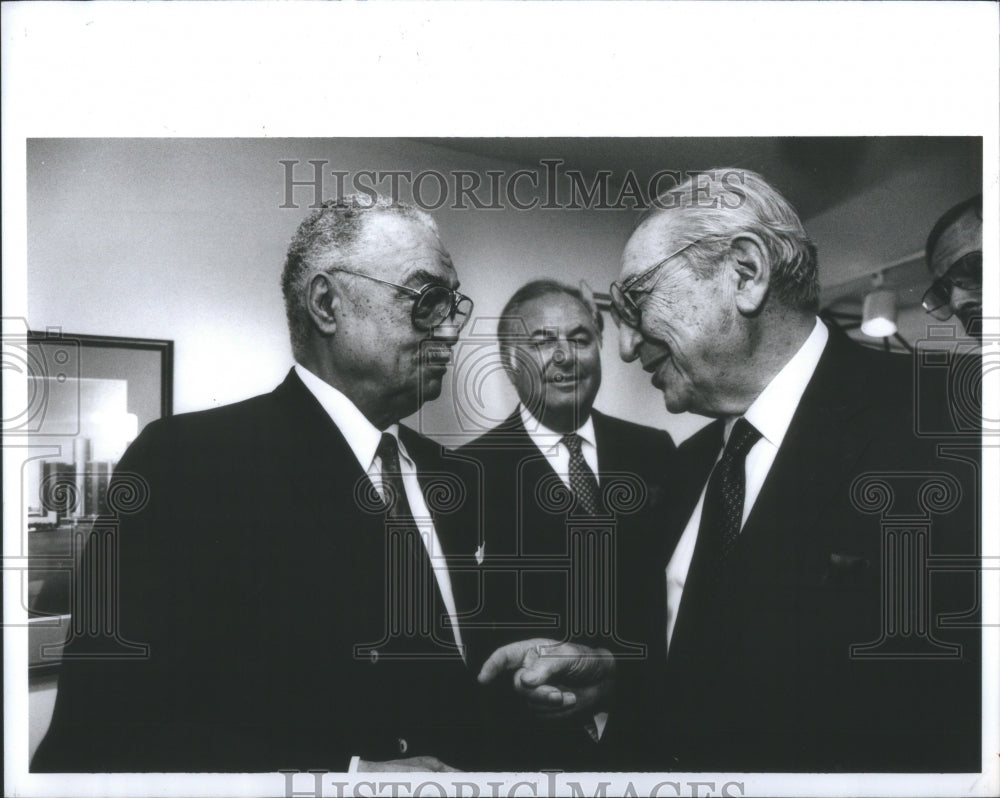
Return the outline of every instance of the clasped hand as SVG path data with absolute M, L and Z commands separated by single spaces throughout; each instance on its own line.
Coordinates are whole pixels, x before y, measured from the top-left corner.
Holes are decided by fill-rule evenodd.
M 536 638 L 506 645 L 494 651 L 484 664 L 478 676 L 478 681 L 483 684 L 491 683 L 505 672 L 513 671 L 513 686 L 516 693 L 522 696 L 535 713 L 542 717 L 555 720 L 604 711 L 613 689 L 615 670 L 614 657 L 605 649 L 595 649 L 581 644 L 562 642 L 541 638 Z

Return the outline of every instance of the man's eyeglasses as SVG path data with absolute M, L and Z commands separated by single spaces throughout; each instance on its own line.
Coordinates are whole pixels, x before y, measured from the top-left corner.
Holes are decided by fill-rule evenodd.
M 630 292 L 638 285 L 642 283 L 668 262 L 704 239 L 697 239 L 676 250 L 640 274 L 628 279 L 623 283 L 613 282 L 610 287 L 610 292 L 613 314 L 616 323 L 621 322 L 634 329 L 639 329 L 641 322 L 641 310 L 636 300 Z
M 951 304 L 951 292 L 954 286 L 964 290 L 980 290 L 982 285 L 982 251 L 974 251 L 966 254 L 951 265 L 946 273 L 934 281 L 922 297 L 922 305 L 925 311 L 938 320 L 947 320 L 953 315 Z
M 467 296 L 438 283 L 429 283 L 417 289 L 384 280 L 359 272 L 342 268 L 331 268 L 327 272 L 340 272 L 357 276 L 398 289 L 414 298 L 411 314 L 411 321 L 418 330 L 429 331 L 438 326 L 451 317 L 460 330 L 465 325 L 473 309 L 473 300 Z

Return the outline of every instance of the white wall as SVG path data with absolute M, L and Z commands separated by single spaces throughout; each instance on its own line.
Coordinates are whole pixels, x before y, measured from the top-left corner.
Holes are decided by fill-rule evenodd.
M 288 241 L 315 197 L 309 186 L 294 190 L 299 208 L 281 208 L 286 193 L 284 160 L 297 160 L 296 180 L 313 176 L 308 160 L 327 160 L 323 199 L 336 193 L 330 170 L 472 170 L 483 176 L 492 168 L 510 174 L 520 166 L 410 140 L 207 139 L 83 140 L 30 141 L 28 151 L 28 321 L 35 330 L 57 325 L 67 332 L 174 339 L 175 343 L 175 411 L 182 412 L 225 403 L 272 389 L 291 365 L 278 279 Z M 475 318 L 467 329 L 443 396 L 409 421 L 433 436 L 457 444 L 456 395 L 480 426 L 507 416 L 516 398 L 499 372 L 483 380 L 482 407 L 470 388 L 482 374 L 482 344 L 491 349 L 495 317 L 512 291 L 530 279 L 547 275 L 572 282 L 585 278 L 595 290 L 604 291 L 617 272 L 621 250 L 634 219 L 630 211 L 513 209 L 506 201 L 504 210 L 457 210 L 449 203 L 433 214 L 457 265 L 463 289 L 476 300 Z M 939 213 L 980 188 L 979 165 L 945 155 L 911 159 L 887 178 L 804 223 L 820 249 L 821 282 L 838 283 L 920 249 Z M 604 385 L 596 405 L 606 412 L 666 429 L 682 440 L 705 422 L 697 416 L 670 416 L 640 368 L 620 362 L 615 331 L 610 325 L 603 353 Z
M 314 198 L 311 187 L 294 189 L 298 209 L 285 209 L 285 171 L 278 161 L 299 159 L 295 179 L 312 177 L 311 158 L 328 160 L 323 199 L 336 194 L 330 170 L 358 171 L 364 169 L 515 170 L 513 165 L 407 140 L 147 140 L 34 140 L 28 150 L 28 321 L 35 330 L 57 325 L 67 332 L 173 339 L 175 343 L 175 412 L 183 412 L 237 400 L 274 388 L 291 364 L 278 279 L 289 240 Z M 615 276 L 632 219 L 628 211 L 572 210 L 455 210 L 446 206 L 433 213 L 458 268 L 463 289 L 476 300 L 476 340 L 493 335 L 493 318 L 516 287 L 533 278 L 550 276 L 574 282 L 585 278 L 595 290 L 604 291 Z M 597 407 L 611 413 L 689 435 L 691 421 L 666 414 L 661 397 L 638 368 L 620 363 L 613 327 L 604 348 L 605 379 Z M 416 423 L 437 436 L 456 427 L 451 385 L 439 401 L 427 405 Z M 514 406 L 514 394 L 501 375 L 488 379 L 484 417 L 502 418 Z M 424 194 L 434 200 L 433 182 Z

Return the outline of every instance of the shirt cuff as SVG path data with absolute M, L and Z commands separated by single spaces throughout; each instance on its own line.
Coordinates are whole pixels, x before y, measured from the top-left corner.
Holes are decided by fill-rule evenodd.
M 359 765 L 360 759 L 360 755 L 356 755 L 351 758 L 348 768 L 347 773 L 357 773 Z

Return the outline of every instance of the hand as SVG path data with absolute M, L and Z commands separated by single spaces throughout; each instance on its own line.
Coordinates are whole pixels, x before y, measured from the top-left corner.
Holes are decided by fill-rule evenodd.
M 613 690 L 615 669 L 614 657 L 605 649 L 594 649 L 580 644 L 564 643 L 542 638 L 537 638 L 506 645 L 496 650 L 483 665 L 478 677 L 479 683 L 490 683 L 502 673 L 513 670 L 514 689 L 540 717 L 556 720 L 600 711 Z
M 461 772 L 457 769 L 446 765 L 434 756 L 417 756 L 402 759 L 379 761 L 359 760 L 357 772 Z

